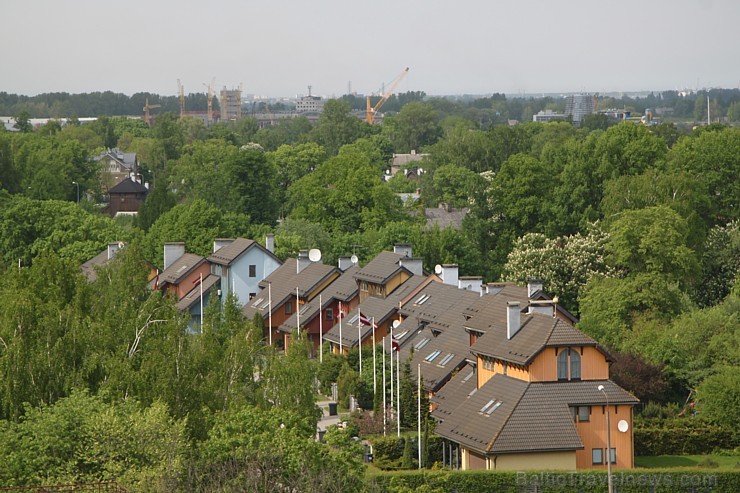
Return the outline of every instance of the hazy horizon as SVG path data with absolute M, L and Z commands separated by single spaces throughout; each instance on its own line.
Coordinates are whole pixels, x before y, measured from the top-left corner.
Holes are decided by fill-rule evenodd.
M 175 96 L 179 78 L 186 94 L 203 93 L 214 76 L 216 92 L 243 84 L 244 93 L 268 97 L 292 97 L 307 93 L 310 84 L 314 95 L 333 97 L 352 92 L 368 94 L 391 82 L 407 65 L 411 69 L 396 92 L 423 91 L 430 95 L 484 95 L 498 92 L 509 94 L 642 92 L 713 87 L 740 88 L 736 26 L 740 16 L 740 3 L 732 0 L 672 0 L 602 2 L 597 6 L 584 0 L 470 1 L 456 2 L 454 10 L 441 0 L 351 2 L 320 0 L 309 6 L 293 0 L 251 1 L 220 0 L 208 6 L 191 0 L 147 2 L 132 0 L 123 5 L 89 0 L 54 1 L 10 2 L 1 7 L 5 21 L 0 37 L 3 48 L 1 91 L 31 96 L 50 92 L 87 93 L 108 90 L 129 95 L 142 91 Z

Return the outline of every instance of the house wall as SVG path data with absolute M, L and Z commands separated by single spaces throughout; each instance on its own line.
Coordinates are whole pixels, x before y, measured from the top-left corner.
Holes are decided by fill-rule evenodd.
M 224 282 L 222 282 L 222 291 L 225 296 L 221 299 L 226 299 L 225 295 L 231 292 L 232 286 L 240 304 L 246 304 L 249 300 L 250 293 L 260 293 L 259 283 L 273 272 L 281 265 L 279 261 L 268 254 L 260 248 L 254 245 L 228 267 L 224 267 Z M 249 265 L 255 265 L 255 277 L 249 277 Z
M 576 422 L 576 429 L 584 445 L 584 449 L 576 452 L 577 469 L 607 469 L 606 459 L 607 455 L 606 451 L 607 445 L 605 406 L 591 406 L 590 420 L 586 422 Z M 609 405 L 610 417 L 610 435 L 611 447 L 616 449 L 616 464 L 612 464 L 612 468 L 634 468 L 634 463 L 632 406 L 624 405 Z M 592 464 L 592 448 L 603 448 L 604 463 L 600 465 Z M 629 425 L 628 431 L 623 433 L 618 430 L 618 424 L 620 420 L 626 420 Z
M 176 298 L 179 300 L 194 288 L 199 280 L 201 273 L 204 279 L 210 274 L 210 267 L 208 262 L 202 262 L 198 267 L 194 269 L 187 275 L 181 279 L 176 288 Z
M 577 451 L 559 451 L 557 452 L 541 452 L 510 454 L 500 454 L 488 457 L 488 470 L 575 470 L 577 467 Z
M 581 380 L 601 380 L 609 378 L 609 365 L 604 354 L 594 347 L 577 347 L 575 346 L 570 348 L 577 350 L 581 356 Z M 538 354 L 529 366 L 530 380 L 534 382 L 545 381 L 557 381 L 557 353 L 568 348 L 546 348 L 539 354 Z

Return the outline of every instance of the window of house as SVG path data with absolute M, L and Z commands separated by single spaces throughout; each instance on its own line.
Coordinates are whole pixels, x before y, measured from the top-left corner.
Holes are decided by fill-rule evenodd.
M 588 422 L 590 419 L 590 406 L 581 406 L 579 407 L 578 408 L 578 418 L 579 422 Z
M 612 464 L 616 464 L 616 450 L 615 448 L 611 448 L 610 451 L 610 459 Z
M 570 380 L 581 380 L 581 360 L 580 356 L 576 350 L 568 350 L 570 357 Z
M 557 368 L 558 380 L 564 381 L 565 380 L 581 380 L 581 360 L 580 356 L 576 350 L 568 349 L 564 349 L 558 354 L 557 361 Z
M 293 313 L 293 309 L 292 302 L 286 302 L 285 307 L 285 313 L 286 315 L 290 315 Z
M 256 277 L 256 265 L 249 265 L 249 277 L 252 278 Z
M 559 354 L 557 358 L 557 366 L 558 380 L 568 380 L 568 350 L 562 350 Z
M 592 451 L 592 464 L 603 464 L 603 450 L 600 448 L 593 448 Z
M 327 308 L 325 312 L 326 314 L 326 320 L 331 321 L 333 321 L 333 308 Z

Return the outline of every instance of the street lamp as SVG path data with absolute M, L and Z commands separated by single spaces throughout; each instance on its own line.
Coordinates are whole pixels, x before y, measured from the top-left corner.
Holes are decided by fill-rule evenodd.
M 608 482 L 608 493 L 612 493 L 612 481 L 611 458 L 610 433 L 610 424 L 609 403 L 608 396 L 605 391 L 605 387 L 602 385 L 600 385 L 596 388 L 603 393 L 606 399 L 606 415 L 607 449 L 607 460 Z
M 80 196 L 80 192 L 79 183 L 75 181 L 73 181 L 72 184 L 75 184 L 77 187 L 77 202 L 79 205 Z

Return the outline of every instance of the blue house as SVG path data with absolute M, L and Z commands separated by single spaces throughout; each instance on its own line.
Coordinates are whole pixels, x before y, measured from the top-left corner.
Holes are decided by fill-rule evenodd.
M 211 266 L 211 274 L 215 275 L 220 277 L 221 299 L 225 300 L 229 293 L 234 293 L 240 304 L 245 304 L 260 291 L 259 283 L 279 267 L 282 263 L 273 253 L 273 240 L 272 235 L 268 235 L 266 248 L 253 240 L 241 238 L 233 239 L 218 239 L 214 241 L 214 253 L 207 259 Z

